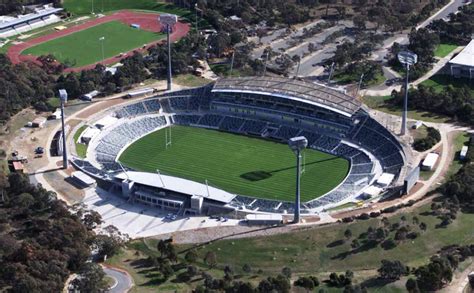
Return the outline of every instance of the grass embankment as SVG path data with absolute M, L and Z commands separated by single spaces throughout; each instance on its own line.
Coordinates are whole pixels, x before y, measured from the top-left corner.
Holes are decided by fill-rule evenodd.
M 78 129 L 74 135 L 74 141 L 76 150 L 76 154 L 81 158 L 85 158 L 86 157 L 87 149 L 88 146 L 85 144 L 79 143 L 78 141 L 83 132 L 89 127 L 87 125 L 83 125 Z
M 429 79 L 421 83 L 422 84 L 426 86 L 433 87 L 437 92 L 441 92 L 445 87 L 450 86 L 457 88 L 464 87 L 468 87 L 470 90 L 473 96 L 474 96 L 474 81 L 470 81 L 469 79 L 465 78 L 454 78 L 448 75 L 434 75 Z
M 36 56 L 51 54 L 55 56 L 59 61 L 72 67 L 76 67 L 95 63 L 100 61 L 104 58 L 107 58 L 115 56 L 122 52 L 127 52 L 143 45 L 163 38 L 164 34 L 151 32 L 133 28 L 119 21 L 111 21 L 59 38 L 48 41 L 29 48 L 21 53 L 25 55 L 30 54 Z M 99 40 L 104 36 L 105 40 Z
M 369 107 L 373 109 L 381 111 L 392 115 L 401 116 L 402 110 L 401 108 L 390 103 L 389 102 L 392 96 L 363 96 L 363 102 Z M 450 121 L 449 117 L 438 115 L 424 111 L 412 110 L 408 110 L 408 118 L 416 120 L 426 121 L 427 122 L 444 123 Z
M 182 75 L 178 75 L 173 79 L 173 83 L 175 83 L 179 85 L 191 87 L 196 87 L 203 86 L 208 84 L 213 81 L 205 78 L 196 76 L 192 74 L 180 74 Z
M 265 140 L 200 128 L 173 126 L 171 130 L 172 134 L 172 146 L 165 149 L 165 129 L 150 134 L 135 142 L 124 151 L 119 159 L 123 164 L 136 170 L 154 172 L 158 169 L 163 173 L 185 178 L 199 182 L 204 182 L 208 179 L 209 184 L 223 189 L 229 192 L 263 198 L 279 200 L 292 201 L 295 185 L 295 159 L 294 155 L 285 144 Z M 302 177 L 302 201 L 307 201 L 318 197 L 328 192 L 338 185 L 345 177 L 348 171 L 349 165 L 348 161 L 325 153 L 308 149 L 304 152 L 305 156 L 305 172 Z
M 439 44 L 434 53 L 436 57 L 444 58 L 445 57 L 451 53 L 452 51 L 458 47 L 457 45 L 449 44 Z
M 452 148 L 453 146 L 454 152 L 455 152 L 453 161 L 450 166 L 445 176 L 446 179 L 448 179 L 458 172 L 461 168 L 462 167 L 464 162 L 460 160 L 460 152 L 463 146 L 468 146 L 469 144 L 469 134 L 468 134 L 464 132 L 460 132 L 455 135 L 454 138 Z
M 391 224 L 402 222 L 401 217 L 406 216 L 406 223 L 411 225 L 413 231 L 418 231 L 421 235 L 413 240 L 404 240 L 393 249 L 385 250 L 379 245 L 354 252 L 350 245 L 351 241 L 371 227 L 377 228 L 383 226 L 381 219 L 372 219 L 349 224 L 339 224 L 327 227 L 311 228 L 289 234 L 284 234 L 244 239 L 221 240 L 205 245 L 184 245 L 176 247 L 179 253 L 195 247 L 199 256 L 196 264 L 200 269 L 208 272 L 216 277 L 222 277 L 222 271 L 210 270 L 202 261 L 204 255 L 209 251 L 213 251 L 217 257 L 217 268 L 221 269 L 228 264 L 232 267 L 238 280 L 247 280 L 255 284 L 265 276 L 278 274 L 285 265 L 298 275 L 316 274 L 320 279 L 326 278 L 329 272 L 343 272 L 349 269 L 355 272 L 355 277 L 359 282 L 376 274 L 375 270 L 379 268 L 382 259 L 399 260 L 405 264 L 413 267 L 423 264 L 442 247 L 451 244 L 471 244 L 474 239 L 474 215 L 459 213 L 457 219 L 445 228 L 435 228 L 441 221 L 431 214 L 429 204 L 411 212 L 389 218 Z M 131 242 L 122 253 L 108 260 L 109 263 L 125 268 L 132 274 L 137 285 L 136 292 L 151 292 L 155 290 L 178 290 L 184 286 L 193 287 L 203 282 L 199 279 L 188 284 L 179 283 L 176 279 L 178 272 L 167 281 L 161 285 L 159 272 L 143 265 L 143 261 L 150 255 L 159 255 L 156 249 L 157 240 L 151 239 L 142 239 Z M 369 287 L 369 292 L 403 292 L 403 285 L 390 284 L 386 286 Z M 414 215 L 428 226 L 425 233 L 412 223 Z M 245 264 L 249 264 L 253 272 L 249 275 L 244 273 L 241 267 Z M 351 229 L 353 237 L 345 242 L 344 233 L 345 229 Z M 343 292 L 340 288 L 328 292 Z M 394 238 L 393 230 L 387 238 Z M 182 260 L 184 254 L 178 254 Z

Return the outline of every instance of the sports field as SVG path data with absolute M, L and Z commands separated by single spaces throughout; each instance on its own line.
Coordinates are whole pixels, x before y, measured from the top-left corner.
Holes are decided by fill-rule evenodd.
M 171 126 L 172 146 L 165 149 L 165 131 L 161 130 L 150 134 L 135 142 L 124 151 L 119 159 L 121 163 L 136 170 L 154 172 L 158 169 L 163 173 L 200 182 L 208 181 L 210 185 L 238 194 L 262 198 L 290 201 L 294 199 L 296 165 L 294 154 L 290 151 L 287 145 L 266 140 L 199 128 L 179 126 Z M 305 171 L 302 176 L 301 187 L 301 201 L 308 201 L 324 194 L 336 187 L 345 177 L 348 171 L 349 161 L 322 152 L 311 150 L 305 150 Z
M 36 56 L 52 54 L 61 62 L 73 67 L 77 67 L 95 63 L 102 60 L 102 41 L 103 43 L 104 55 L 106 59 L 117 55 L 123 52 L 127 52 L 143 45 L 163 38 L 164 34 L 132 28 L 132 27 L 119 21 L 111 21 L 87 29 L 45 42 L 29 48 L 22 52 L 22 55 L 30 54 Z M 104 37 L 103 41 L 99 39 Z

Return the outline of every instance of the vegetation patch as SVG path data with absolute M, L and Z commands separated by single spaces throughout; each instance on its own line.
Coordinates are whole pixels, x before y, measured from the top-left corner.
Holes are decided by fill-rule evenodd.
M 434 53 L 436 57 L 444 58 L 445 57 L 451 53 L 452 51 L 458 47 L 457 45 L 440 43 L 442 44 L 437 45 L 439 46 L 435 49 Z
M 79 142 L 79 139 L 82 134 L 88 127 L 87 125 L 83 125 L 78 129 L 74 135 L 74 141 L 77 155 L 81 158 L 85 158 L 86 157 L 87 149 L 88 145 Z

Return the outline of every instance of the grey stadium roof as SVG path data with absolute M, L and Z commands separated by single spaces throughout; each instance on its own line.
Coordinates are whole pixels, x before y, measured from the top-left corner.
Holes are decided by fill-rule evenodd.
M 301 101 L 317 105 L 324 108 L 337 112 L 346 116 L 352 116 L 362 106 L 361 102 L 354 98 L 336 90 L 320 85 L 308 82 L 285 78 L 275 77 L 243 77 L 239 78 L 224 78 L 217 81 L 213 87 L 212 92 L 232 92 L 255 93 L 278 96 Z

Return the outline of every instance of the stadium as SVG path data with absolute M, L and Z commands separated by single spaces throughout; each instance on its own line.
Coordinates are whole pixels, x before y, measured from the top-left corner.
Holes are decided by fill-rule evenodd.
M 179 215 L 192 214 L 220 214 L 228 212 L 290 214 L 294 212 L 294 197 L 296 164 L 294 155 L 287 145 L 288 139 L 302 135 L 308 139 L 308 148 L 304 151 L 301 176 L 302 214 L 313 214 L 346 202 L 367 199 L 368 194 L 378 198 L 386 194 L 408 192 L 403 186 L 407 172 L 407 156 L 403 146 L 393 134 L 368 114 L 368 110 L 356 99 L 342 92 L 322 85 L 293 79 L 269 77 L 222 78 L 206 86 L 167 93 L 121 105 L 97 114 L 88 122 L 89 128 L 96 129 L 89 138 L 86 158 L 72 158 L 74 166 L 95 179 L 100 186 L 128 200 L 175 212 Z M 375 195 L 367 190 L 379 190 Z

